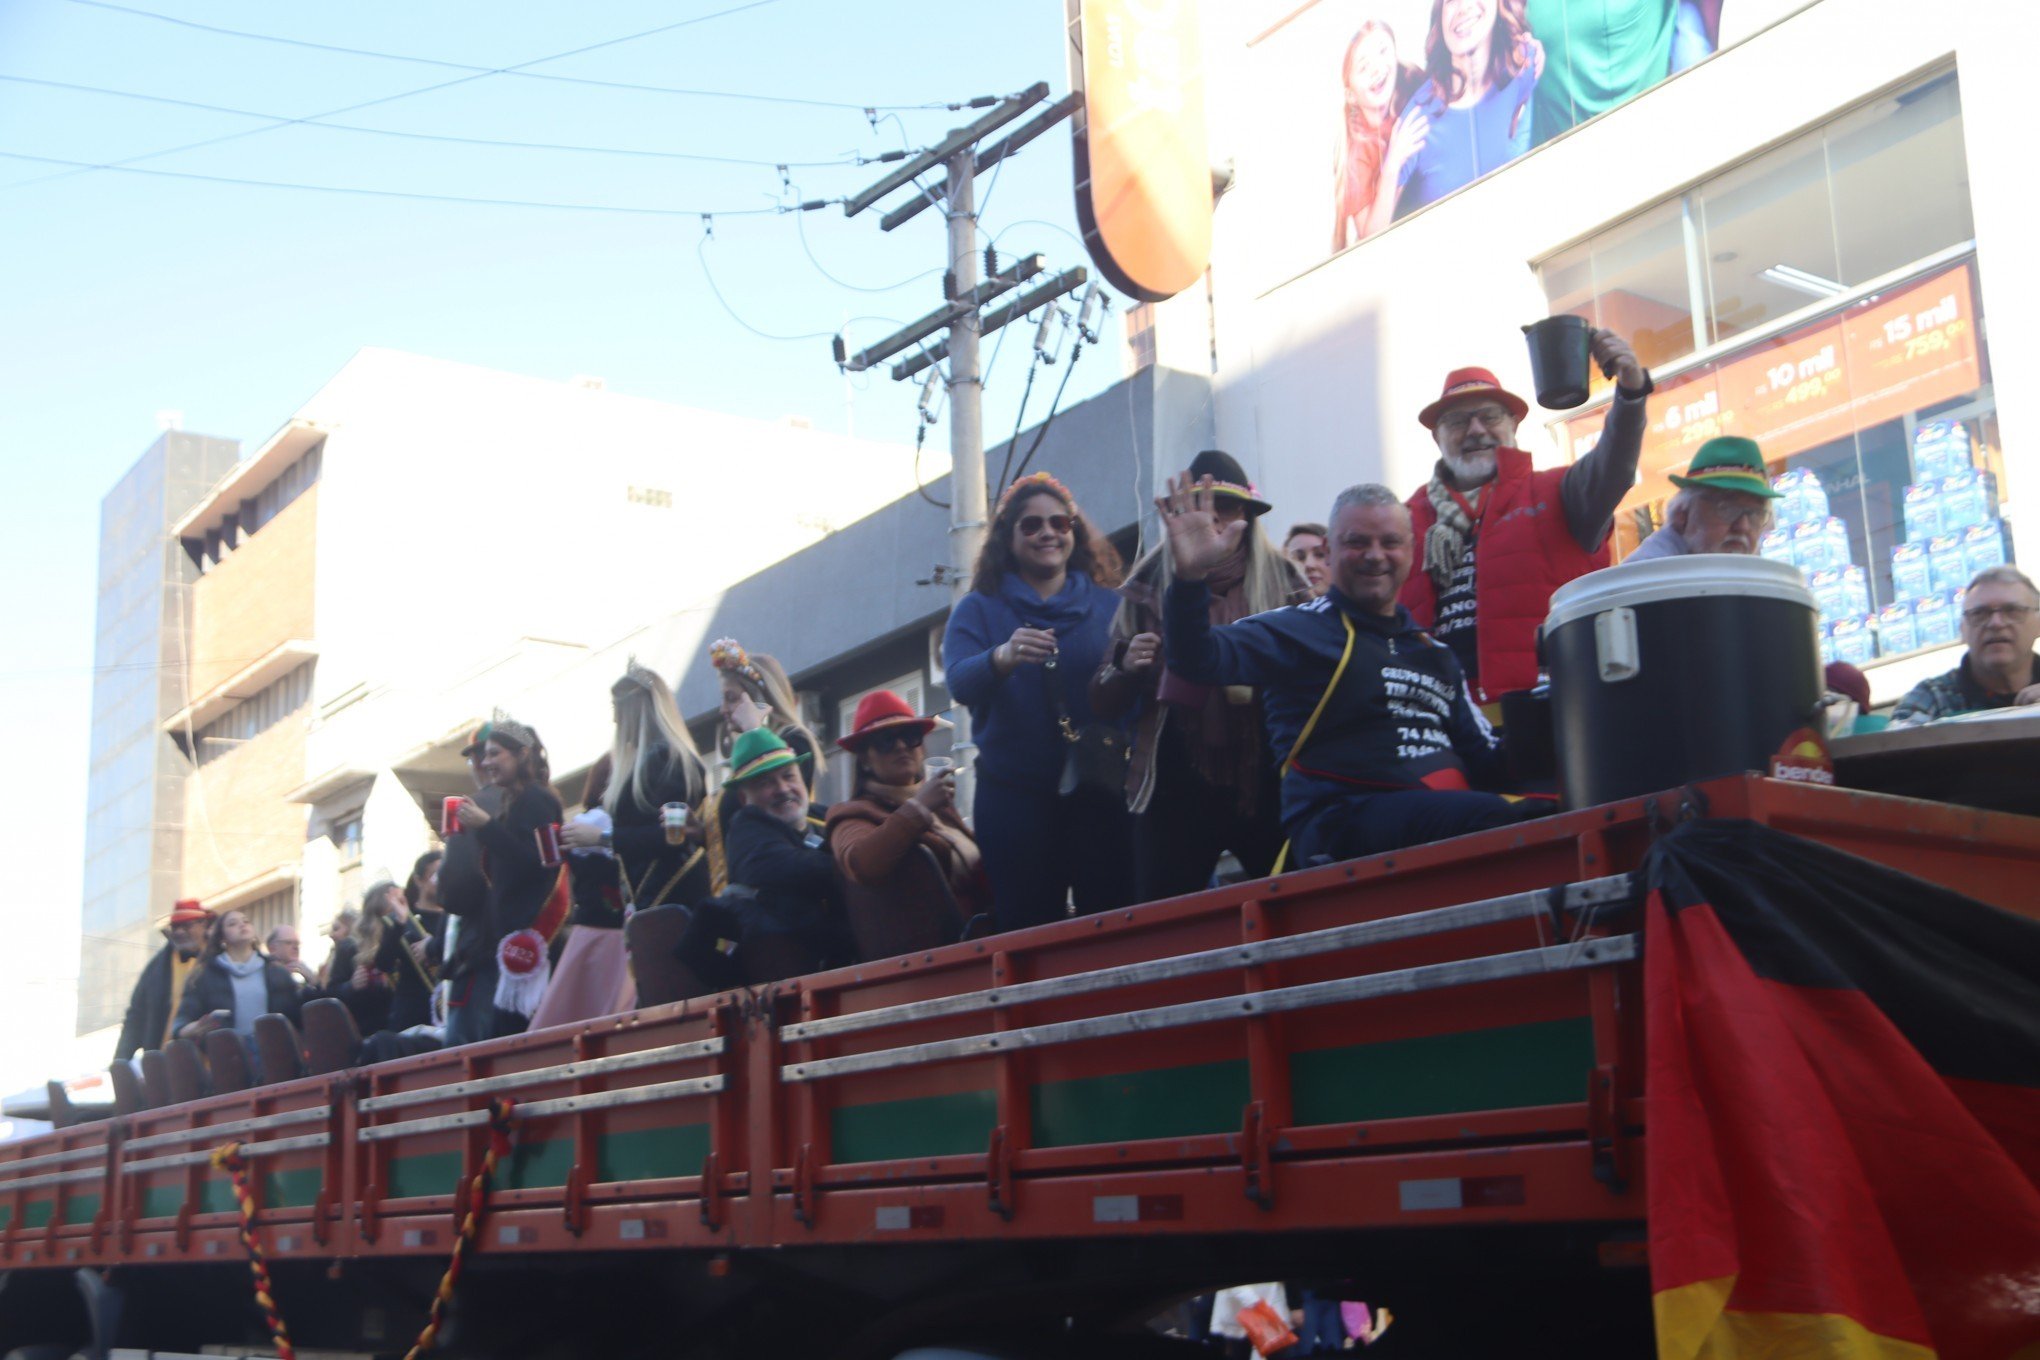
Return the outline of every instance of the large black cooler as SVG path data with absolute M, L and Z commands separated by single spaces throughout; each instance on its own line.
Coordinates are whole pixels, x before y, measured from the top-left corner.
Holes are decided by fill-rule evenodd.
M 1562 797 L 1567 807 L 1584 807 L 1745 770 L 1766 770 L 1788 737 L 1804 726 L 1818 729 L 1824 688 L 1816 608 L 1801 573 L 1791 565 L 1752 556 L 1708 553 L 1620 565 L 1583 576 L 1555 591 L 1543 632 Z

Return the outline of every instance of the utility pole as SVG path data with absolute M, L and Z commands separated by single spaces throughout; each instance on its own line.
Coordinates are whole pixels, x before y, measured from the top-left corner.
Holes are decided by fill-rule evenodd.
M 951 450 L 951 498 L 946 577 L 953 603 L 965 594 L 986 532 L 988 509 L 982 410 L 981 337 L 1086 283 L 1087 271 L 1074 267 L 986 315 L 979 309 L 1042 271 L 1042 256 L 1029 256 L 981 281 L 975 198 L 975 177 L 1070 115 L 1081 99 L 1068 94 L 994 145 L 979 152 L 977 142 L 1047 98 L 1047 84 L 1041 83 L 1006 99 L 972 101 L 972 107 L 992 106 L 989 113 L 943 138 L 844 203 L 845 216 L 852 216 L 939 165 L 945 172 L 940 191 L 922 190 L 881 219 L 882 229 L 890 232 L 938 200 L 946 215 L 948 255 L 942 306 L 895 334 L 851 356 L 841 336 L 834 341 L 835 359 L 848 372 L 862 371 L 913 346 L 919 352 L 892 368 L 894 380 L 903 380 L 945 359 Z M 959 806 L 968 812 L 973 788 L 968 757 L 975 750 L 967 711 L 953 715 Z M 940 330 L 947 335 L 931 349 L 921 343 Z

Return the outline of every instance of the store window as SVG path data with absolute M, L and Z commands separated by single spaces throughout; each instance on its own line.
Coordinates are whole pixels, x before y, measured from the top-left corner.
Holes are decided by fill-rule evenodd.
M 1758 441 L 1781 499 L 1761 551 L 1802 568 L 1821 608 L 1824 652 L 1861 665 L 1954 642 L 1961 589 L 1979 569 L 2014 559 L 2011 528 L 2002 510 L 2010 495 L 1998 436 L 1961 143 L 1959 89 L 1951 71 L 1854 111 L 1547 261 L 1541 269 L 1552 305 L 1640 335 L 1633 287 L 1646 271 L 1617 272 L 1613 260 L 1656 260 L 1655 296 L 1670 296 L 1665 222 L 1681 224 L 1689 340 L 1683 360 L 1645 354 L 1658 372 L 1637 486 L 1616 518 L 1618 558 L 1661 523 L 1678 473 L 1701 443 L 1721 433 Z M 1606 405 L 1554 423 L 1559 442 L 1575 457 L 1597 440 Z

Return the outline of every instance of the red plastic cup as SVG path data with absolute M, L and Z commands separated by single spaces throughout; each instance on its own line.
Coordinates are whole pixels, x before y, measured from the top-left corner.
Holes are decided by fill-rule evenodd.
M 562 853 L 559 835 L 561 826 L 557 823 L 544 823 L 534 829 L 534 834 L 541 863 L 546 867 L 556 867 L 562 863 Z
M 443 798 L 440 831 L 442 838 L 447 838 L 461 831 L 459 808 L 463 799 L 459 796 L 451 796 Z

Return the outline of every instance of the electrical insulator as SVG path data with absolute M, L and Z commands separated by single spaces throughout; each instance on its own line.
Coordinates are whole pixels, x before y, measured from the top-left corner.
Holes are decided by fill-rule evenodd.
M 1094 281 L 1087 288 L 1079 309 L 1077 324 L 1080 335 L 1086 343 L 1097 345 L 1104 316 L 1109 306 L 1109 298 L 1099 284 Z
M 1039 362 L 1046 366 L 1051 366 L 1057 363 L 1068 329 L 1068 319 L 1059 306 L 1051 302 L 1045 308 L 1035 339 L 1034 350 Z
M 941 375 L 938 368 L 931 366 L 923 383 L 918 405 L 919 414 L 924 426 L 939 422 L 947 393 L 940 380 Z

